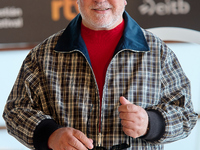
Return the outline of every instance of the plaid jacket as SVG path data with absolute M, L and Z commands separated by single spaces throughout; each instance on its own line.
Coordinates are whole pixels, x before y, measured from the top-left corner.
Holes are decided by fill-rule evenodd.
M 99 124 L 101 124 L 101 145 L 107 148 L 124 142 L 128 143 L 129 139 L 123 132 L 119 116 L 118 107 L 120 106 L 119 97 L 123 96 L 133 103 L 142 107 L 148 110 L 155 110 L 161 113 L 165 121 L 165 131 L 162 137 L 155 141 L 150 141 L 140 138 L 130 138 L 130 149 L 135 150 L 159 150 L 163 149 L 163 144 L 181 139 L 187 137 L 197 120 L 197 115 L 193 110 L 190 93 L 190 84 L 181 67 L 174 53 L 158 38 L 152 34 L 140 28 L 134 20 L 125 12 L 124 14 L 125 26 L 124 34 L 117 47 L 114 55 L 108 67 L 103 91 L 102 106 L 102 110 L 99 109 L 100 101 L 97 84 L 94 75 L 87 50 L 83 40 L 80 34 L 80 26 L 81 18 L 79 14 L 67 27 L 67 28 L 50 37 L 30 51 L 24 61 L 16 81 L 7 101 L 3 116 L 7 124 L 8 132 L 29 148 L 34 149 L 33 140 L 33 134 L 38 124 L 45 119 L 51 119 L 61 126 L 73 127 L 81 131 L 94 140 L 94 144 L 97 145 Z M 101 123 L 99 120 L 99 112 L 101 115 Z

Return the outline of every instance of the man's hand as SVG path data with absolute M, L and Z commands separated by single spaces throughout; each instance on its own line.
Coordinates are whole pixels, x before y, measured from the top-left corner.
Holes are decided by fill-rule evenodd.
M 123 130 L 125 134 L 134 138 L 136 138 L 145 135 L 147 131 L 148 123 L 148 116 L 147 112 L 142 108 L 143 107 L 137 106 L 131 103 L 123 97 L 120 97 L 120 103 L 122 104 L 118 109 L 118 110 L 120 113 L 121 123 L 123 127 Z
M 54 150 L 69 150 L 67 149 L 74 150 L 83 150 L 92 149 L 93 147 L 93 141 L 92 139 L 88 139 L 85 134 L 80 131 L 73 128 L 72 128 L 64 127 L 66 128 L 62 128 L 58 129 L 52 133 L 48 140 L 48 144 L 49 148 L 53 149 Z

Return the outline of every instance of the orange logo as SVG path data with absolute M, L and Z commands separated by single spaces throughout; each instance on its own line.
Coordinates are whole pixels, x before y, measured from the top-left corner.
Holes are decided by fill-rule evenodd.
M 68 20 L 72 20 L 79 12 L 77 2 L 77 0 L 52 0 L 51 2 L 52 16 L 52 20 L 54 21 L 58 21 L 60 18 L 60 12 L 62 11 L 60 11 L 62 7 L 64 17 Z

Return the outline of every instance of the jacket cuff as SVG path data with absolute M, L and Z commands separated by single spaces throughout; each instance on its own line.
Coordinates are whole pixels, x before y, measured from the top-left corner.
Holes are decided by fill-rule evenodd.
M 50 119 L 46 119 L 46 120 L 41 121 L 37 127 L 36 128 L 34 132 L 33 141 L 34 146 L 36 150 L 49 150 L 48 145 L 48 140 L 50 136 L 53 132 L 59 128 L 59 126 L 54 120 Z
M 146 140 L 152 142 L 156 141 L 163 137 L 165 130 L 165 121 L 162 115 L 159 111 L 154 110 L 150 110 L 148 111 L 147 112 L 147 113 L 149 117 L 149 122 L 148 129 L 149 127 L 147 134 L 141 137 L 141 138 Z

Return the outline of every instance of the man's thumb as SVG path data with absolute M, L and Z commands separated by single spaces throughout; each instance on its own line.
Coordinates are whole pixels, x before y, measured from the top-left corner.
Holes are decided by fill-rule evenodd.
M 121 96 L 120 99 L 120 103 L 123 105 L 130 104 L 132 103 L 128 101 L 125 97 Z

